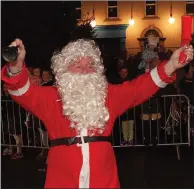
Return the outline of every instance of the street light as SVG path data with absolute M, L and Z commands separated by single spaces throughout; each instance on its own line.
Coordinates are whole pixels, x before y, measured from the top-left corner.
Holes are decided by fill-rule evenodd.
M 172 2 L 171 0 L 170 9 L 170 16 L 169 20 L 168 20 L 170 24 L 173 24 L 175 21 L 175 19 L 172 15 Z
M 93 17 L 92 21 L 90 23 L 91 26 L 94 27 L 96 26 L 95 15 L 95 4 L 93 4 L 93 9 L 92 13 L 93 13 L 92 17 Z
M 132 26 L 136 23 L 135 22 L 134 19 L 130 18 L 132 19 L 129 19 L 129 25 Z
M 133 18 L 133 7 L 131 3 L 131 18 L 129 20 L 129 25 L 132 26 L 136 23 L 135 22 Z
M 171 16 L 170 15 L 169 22 L 171 24 L 173 24 L 175 22 L 175 18 Z
M 96 26 L 96 21 L 94 20 L 93 19 L 90 23 L 91 26 L 94 27 Z

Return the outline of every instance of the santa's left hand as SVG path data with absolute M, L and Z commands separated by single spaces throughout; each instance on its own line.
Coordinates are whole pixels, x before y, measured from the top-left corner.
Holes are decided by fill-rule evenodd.
M 165 70 L 166 74 L 170 76 L 171 75 L 178 69 L 183 67 L 189 63 L 189 62 L 193 60 L 194 53 L 194 49 L 193 49 L 192 45 L 191 45 L 187 47 L 185 46 L 180 48 L 174 51 L 169 60 L 166 64 L 165 66 Z M 185 51 L 184 52 L 187 57 L 184 63 L 180 63 L 179 60 L 179 56 L 181 51 Z

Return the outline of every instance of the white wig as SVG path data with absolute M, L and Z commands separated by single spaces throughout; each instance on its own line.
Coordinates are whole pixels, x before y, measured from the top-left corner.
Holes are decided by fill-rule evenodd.
M 68 43 L 61 51 L 60 53 L 55 53 L 51 59 L 52 64 L 51 67 L 53 70 L 54 74 L 56 74 L 56 78 L 58 74 L 65 73 L 69 65 L 73 63 L 78 59 L 82 57 L 90 57 L 92 58 L 92 62 L 97 73 L 103 74 L 104 70 L 103 62 L 101 57 L 101 53 L 99 49 L 93 40 L 82 39 L 78 39 L 78 40 Z

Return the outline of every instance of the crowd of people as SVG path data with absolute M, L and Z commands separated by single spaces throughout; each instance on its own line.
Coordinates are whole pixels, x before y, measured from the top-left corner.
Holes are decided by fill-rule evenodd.
M 180 136 L 180 132 L 176 132 L 177 138 L 180 143 L 180 138 L 186 138 L 187 134 L 187 119 L 188 115 L 187 108 L 188 104 L 185 100 L 187 99 L 182 99 L 180 104 L 180 100 L 174 99 L 174 103 L 170 102 L 173 100 L 169 98 L 167 106 L 165 110 L 162 107 L 164 103 L 161 97 L 163 95 L 179 95 L 177 94 L 185 95 L 189 98 L 191 107 L 192 109 L 194 105 L 194 60 L 188 66 L 177 71 L 177 76 L 176 81 L 169 85 L 165 88 L 160 89 L 154 96 L 140 106 L 135 109 L 129 109 L 117 119 L 115 123 L 114 133 L 114 138 L 117 139 L 115 142 L 118 146 L 121 142 L 122 145 L 129 144 L 133 144 L 135 137 L 139 139 L 141 144 L 151 144 L 159 142 L 158 137 L 159 133 L 164 131 L 160 129 L 165 127 L 167 133 L 173 133 L 168 131 L 172 128 L 172 122 L 170 126 L 165 125 L 164 120 L 164 115 L 166 110 L 166 114 L 170 114 L 169 109 L 173 103 L 174 107 L 173 112 L 182 112 L 183 117 L 171 118 L 178 122 L 179 125 L 182 124 L 184 129 L 181 134 L 185 137 Z M 167 49 L 162 46 L 158 46 L 157 39 L 152 36 L 148 40 L 148 46 L 140 52 L 135 55 L 129 55 L 127 59 L 119 58 L 115 58 L 115 67 L 113 68 L 114 72 L 110 74 L 108 79 L 110 83 L 116 84 L 120 84 L 126 81 L 129 81 L 149 71 L 158 65 L 163 61 L 169 59 L 173 52 Z M 191 127 L 194 127 L 194 121 L 192 116 L 191 123 Z M 136 136 L 134 134 L 134 129 L 138 130 Z M 118 132 L 122 126 L 122 133 Z M 144 128 L 143 132 L 141 127 L 142 123 Z M 178 126 L 176 130 L 181 130 Z M 182 123 L 179 123 L 179 120 L 182 120 Z M 122 140 L 119 139 L 122 137 Z M 181 108 L 178 106 L 182 106 Z

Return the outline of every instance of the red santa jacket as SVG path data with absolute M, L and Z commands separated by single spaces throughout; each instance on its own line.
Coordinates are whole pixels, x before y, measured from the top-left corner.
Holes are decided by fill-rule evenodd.
M 120 186 L 118 178 L 115 158 L 112 146 L 109 142 L 95 142 L 93 143 L 85 143 L 80 145 L 60 146 L 52 147 L 49 152 L 48 159 L 48 167 L 45 188 L 119 188 Z M 32 84 L 29 80 L 25 65 L 21 73 L 12 77 L 8 76 L 6 67 L 3 67 L 2 72 L 2 79 L 6 84 L 13 99 L 24 108 L 35 115 L 43 121 L 48 131 L 49 139 L 53 139 L 65 137 L 73 137 L 77 135 L 74 129 L 70 129 L 70 123 L 66 116 L 62 116 L 62 103 L 56 87 L 41 87 Z M 164 67 L 165 61 L 148 73 L 146 73 L 131 81 L 127 81 L 122 84 L 114 85 L 108 85 L 108 90 L 106 100 L 106 105 L 109 111 L 110 117 L 105 130 L 102 136 L 110 136 L 115 119 L 130 107 L 133 107 L 143 102 L 153 95 L 160 87 L 164 87 L 175 79 L 174 77 L 170 77 L 165 74 Z M 84 130 L 80 135 L 87 136 L 87 130 Z

